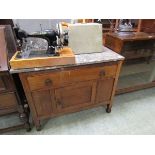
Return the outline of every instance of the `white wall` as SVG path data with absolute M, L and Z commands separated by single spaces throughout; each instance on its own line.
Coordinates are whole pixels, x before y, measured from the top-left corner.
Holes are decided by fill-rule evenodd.
M 70 24 L 71 20 L 69 19 L 13 19 L 14 23 L 14 24 L 18 24 L 21 28 L 22 29 L 28 32 L 29 33 L 37 31 L 41 31 L 40 24 L 41 24 L 43 30 L 46 29 L 52 29 L 50 28 L 54 29 L 56 28 L 56 24 L 62 21 L 69 22 Z

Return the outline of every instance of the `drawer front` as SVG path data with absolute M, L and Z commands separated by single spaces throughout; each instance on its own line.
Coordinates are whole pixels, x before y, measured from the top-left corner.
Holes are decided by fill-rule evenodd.
M 65 86 L 70 83 L 78 82 L 82 81 L 95 80 L 99 78 L 114 77 L 115 77 L 117 69 L 117 64 L 113 65 L 97 67 L 77 68 L 69 70 L 56 72 L 51 72 L 34 75 L 31 75 L 27 77 L 28 84 L 31 91 L 43 89 L 48 89 Z
M 0 109 L 3 109 L 15 106 L 17 106 L 18 103 L 17 100 L 15 93 L 6 93 L 4 94 L 0 94 Z
M 29 87 L 31 91 L 35 90 L 44 89 L 50 89 L 51 87 L 55 87 L 60 85 L 61 81 L 60 80 L 60 73 L 56 72 L 58 73 L 53 72 L 51 73 L 45 73 L 29 76 L 27 78 L 27 82 L 28 80 Z
M 82 68 L 66 71 L 65 71 L 61 74 L 64 74 L 63 78 L 63 82 L 65 83 L 69 83 L 81 81 L 95 80 L 100 78 L 115 77 L 117 70 L 117 64 L 115 65 L 106 66 L 98 67 Z
M 140 49 L 136 50 L 125 51 L 121 54 L 127 59 L 130 59 L 139 58 L 153 56 L 153 51 L 150 49 Z

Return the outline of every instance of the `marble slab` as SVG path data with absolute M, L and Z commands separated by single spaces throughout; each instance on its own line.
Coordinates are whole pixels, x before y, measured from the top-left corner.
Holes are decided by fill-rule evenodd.
M 117 53 L 116 53 L 113 51 L 105 47 L 103 47 L 103 52 L 97 53 L 93 52 L 95 53 L 87 54 L 83 54 L 75 55 L 75 59 L 76 63 L 74 64 L 65 65 L 61 66 L 47 67 L 37 68 L 21 69 L 16 70 L 12 69 L 10 69 L 10 72 L 11 74 L 16 73 L 27 72 L 36 71 L 47 70 L 63 68 L 68 67 L 75 66 L 79 66 L 93 64 L 107 62 L 117 61 L 120 60 L 124 60 L 124 57 Z

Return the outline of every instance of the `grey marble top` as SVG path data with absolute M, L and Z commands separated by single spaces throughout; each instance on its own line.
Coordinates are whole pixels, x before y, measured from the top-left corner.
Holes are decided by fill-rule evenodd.
M 38 68 L 21 69 L 13 70 L 15 69 L 10 69 L 10 72 L 11 74 L 16 73 L 26 72 L 37 71 L 46 70 L 62 68 L 73 66 L 77 66 L 93 64 L 105 62 L 109 62 L 114 61 L 123 60 L 124 58 L 124 57 L 120 55 L 105 47 L 103 47 L 103 52 L 99 53 L 83 54 L 75 55 L 75 59 L 76 63 L 74 64 L 65 65 L 61 66 L 44 67 Z

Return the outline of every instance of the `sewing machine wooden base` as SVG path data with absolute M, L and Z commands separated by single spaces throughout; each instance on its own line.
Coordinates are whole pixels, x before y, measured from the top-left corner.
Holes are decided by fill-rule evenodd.
M 45 57 L 37 57 L 24 59 L 20 58 L 22 59 L 17 59 L 17 53 L 18 55 L 19 51 L 17 51 L 10 61 L 11 68 L 13 69 L 30 68 L 38 67 L 53 66 L 69 64 L 74 64 L 75 62 L 75 58 L 74 54 L 71 49 L 66 47 L 59 51 L 60 55 L 61 56 Z

